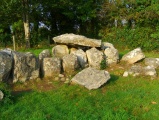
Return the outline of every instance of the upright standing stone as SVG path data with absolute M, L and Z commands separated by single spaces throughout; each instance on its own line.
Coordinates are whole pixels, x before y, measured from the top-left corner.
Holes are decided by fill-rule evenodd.
M 86 51 L 88 62 L 90 67 L 93 67 L 97 69 L 100 69 L 100 65 L 102 60 L 103 60 L 103 52 L 100 51 L 95 48 L 92 48 Z
M 125 61 L 129 63 L 130 64 L 132 64 L 136 62 L 145 58 L 145 56 L 141 49 L 142 48 L 138 48 L 134 49 L 133 51 L 131 51 L 123 56 L 122 59 L 122 61 Z
M 68 73 L 72 74 L 71 73 L 75 72 L 75 69 L 76 71 L 79 67 L 79 65 L 78 60 L 76 55 L 72 54 L 67 54 L 69 55 L 65 55 L 62 60 L 64 61 L 62 63 L 64 72 Z
M 54 57 L 58 57 L 61 58 L 66 55 L 69 54 L 69 50 L 67 46 L 65 45 L 57 45 L 53 47 L 52 52 Z
M 40 62 L 43 58 L 47 58 L 51 57 L 51 55 L 49 49 L 45 49 L 47 50 L 43 50 L 39 55 L 39 58 Z
M 77 56 L 77 58 L 81 67 L 83 68 L 87 67 L 88 63 L 87 62 L 87 57 L 85 52 L 81 49 L 78 50 L 72 53 Z
M 39 77 L 39 61 L 37 57 L 31 53 L 29 52 L 27 53 L 13 52 L 14 63 L 13 70 L 14 70 L 13 73 L 13 81 L 14 83 L 19 81 L 21 82 L 25 82 L 27 80 L 35 79 Z
M 107 48 L 115 48 L 114 45 L 108 42 L 102 42 L 101 47 L 102 50 L 105 50 Z
M 106 61 L 108 65 L 112 64 L 116 64 L 119 60 L 119 54 L 117 49 L 113 48 L 106 48 L 104 52 L 104 53 L 106 57 Z
M 8 52 L 1 51 L 0 54 L 0 81 L 8 81 L 12 68 L 12 62 L 13 64 L 11 54 L 6 53 Z
M 61 62 L 60 58 L 44 58 L 42 64 L 42 66 L 41 70 L 42 68 L 42 73 L 43 77 L 53 77 L 57 76 L 61 73 L 62 65 L 61 67 Z

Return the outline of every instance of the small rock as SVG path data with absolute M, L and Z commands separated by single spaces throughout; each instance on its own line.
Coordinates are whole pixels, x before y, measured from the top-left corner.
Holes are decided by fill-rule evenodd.
M 125 71 L 123 75 L 123 77 L 127 77 L 129 75 L 128 71 Z
M 54 79 L 55 81 L 59 81 L 59 77 L 55 77 Z
M 59 74 L 59 78 L 64 78 L 65 76 L 63 74 Z
M 61 81 L 63 82 L 67 80 L 64 78 L 60 78 L 60 82 Z

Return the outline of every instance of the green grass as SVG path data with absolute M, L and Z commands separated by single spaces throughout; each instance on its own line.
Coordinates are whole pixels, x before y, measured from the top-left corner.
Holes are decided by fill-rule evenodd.
M 159 80 L 150 80 L 147 78 L 135 78 L 131 77 L 125 78 L 113 75 L 110 81 L 98 90 L 87 90 L 86 88 L 76 85 L 61 84 L 60 82 L 53 82 L 55 89 L 46 92 L 42 92 L 35 90 L 28 92 L 23 91 L 22 93 L 15 96 L 14 104 L 12 104 L 9 106 L 1 106 L 0 115 L 2 120 L 6 119 L 11 120 L 27 120 L 25 119 L 34 120 L 42 120 L 46 119 L 59 120 L 128 120 L 128 119 L 132 120 L 136 119 L 145 120 L 155 119 L 159 118 L 158 109 L 159 111 L 159 97 L 158 93 L 159 89 Z
M 6 104 L 0 106 L 0 120 L 27 120 L 25 119 L 32 120 L 157 120 L 159 117 L 158 111 L 159 109 L 159 97 L 158 93 L 159 89 L 159 76 L 153 80 L 148 77 L 129 77 L 125 78 L 118 74 L 122 71 L 116 70 L 111 73 L 111 79 L 104 85 L 100 88 L 96 90 L 88 90 L 82 86 L 69 84 L 64 84 L 60 82 L 54 82 L 51 84 L 55 87 L 49 91 L 39 91 L 37 88 L 30 91 L 21 91 L 21 93 L 14 95 L 13 104 L 8 105 Z M 157 54 L 146 53 L 150 56 L 157 57 Z M 35 50 L 38 54 L 39 50 Z M 159 74 L 159 70 L 157 70 L 158 75 Z

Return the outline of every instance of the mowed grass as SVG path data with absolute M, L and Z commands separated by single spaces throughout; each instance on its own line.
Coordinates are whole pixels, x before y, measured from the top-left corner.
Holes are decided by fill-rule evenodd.
M 64 84 L 63 82 L 55 81 L 49 77 L 49 81 L 52 81 L 52 89 L 46 91 L 44 90 L 40 90 L 38 86 L 33 87 L 29 90 L 20 91 L 20 93 L 14 95 L 14 99 L 13 104 L 0 106 L 0 119 L 3 120 L 27 120 L 25 119 L 32 120 L 157 120 L 159 117 L 158 110 L 159 112 L 159 97 L 158 93 L 159 89 L 159 76 L 152 80 L 150 77 L 130 77 L 132 76 L 126 78 L 121 76 L 123 71 L 119 69 L 114 69 L 116 70 L 110 71 L 111 79 L 105 84 L 97 90 L 88 90 L 81 86 L 73 84 Z M 18 84 L 14 86 L 22 86 L 22 88 L 26 88 L 24 84 Z M 42 82 L 48 82 L 45 78 Z M 153 54 L 152 57 L 158 57 Z M 158 75 L 159 74 L 159 70 L 157 70 Z M 151 54 L 148 55 L 151 56 Z

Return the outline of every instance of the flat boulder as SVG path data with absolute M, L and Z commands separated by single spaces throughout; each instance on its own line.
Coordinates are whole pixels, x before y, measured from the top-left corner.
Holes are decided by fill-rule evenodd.
M 64 72 L 66 73 L 70 73 L 71 74 L 75 72 L 79 67 L 78 59 L 76 55 L 72 54 L 67 54 L 69 55 L 65 55 L 62 59 L 62 63 Z
M 66 55 L 69 54 L 69 50 L 67 46 L 65 45 L 57 45 L 52 48 L 52 53 L 54 57 L 58 57 L 61 58 Z
M 89 67 L 87 68 L 86 68 L 74 76 L 71 81 L 74 83 L 76 83 L 80 85 L 84 86 L 88 89 L 90 90 L 92 89 L 96 89 L 98 88 L 107 82 L 110 78 L 110 74 L 106 71 L 102 70 L 98 70 L 94 68 L 90 67 Z
M 129 70 L 124 72 L 123 76 L 126 77 L 130 75 L 135 76 L 147 76 L 156 77 L 157 75 L 155 68 L 150 66 L 143 66 L 137 65 L 133 65 Z
M 35 79 L 39 77 L 39 61 L 37 57 L 31 53 L 29 52 L 27 53 L 13 52 L 12 53 L 14 61 L 13 68 L 13 83 L 15 83 L 19 81 L 20 82 L 25 82 L 27 80 Z
M 81 46 L 94 47 L 101 47 L 101 40 L 87 38 L 87 37 L 80 35 L 76 35 L 72 33 L 68 34 L 64 34 L 53 38 L 54 42 L 57 43 L 69 45 L 73 45 L 73 46 L 77 45 Z
M 12 57 L 10 53 L 8 53 L 9 51 L 4 52 L 6 51 L 0 51 L 0 81 L 6 81 L 7 82 L 10 76 L 11 71 L 12 69 L 12 65 L 13 61 Z
M 159 58 L 145 58 L 144 63 L 145 61 L 145 65 L 151 66 L 155 68 L 158 68 L 159 66 Z
M 123 56 L 121 60 L 129 63 L 130 64 L 136 63 L 137 62 L 145 58 L 145 56 L 141 49 L 142 48 L 137 48 L 133 50 Z
M 0 101 L 3 99 L 4 95 L 2 91 L 0 89 Z
M 43 58 L 42 66 L 41 69 L 42 73 L 42 77 L 53 77 L 58 76 L 61 72 L 62 67 L 61 63 L 61 59 L 59 58 Z
M 100 65 L 103 59 L 103 54 L 104 56 L 103 52 L 100 51 L 95 48 L 92 48 L 88 50 L 87 49 L 86 53 L 88 61 L 89 66 L 92 67 L 97 68 L 95 69 L 100 69 Z

